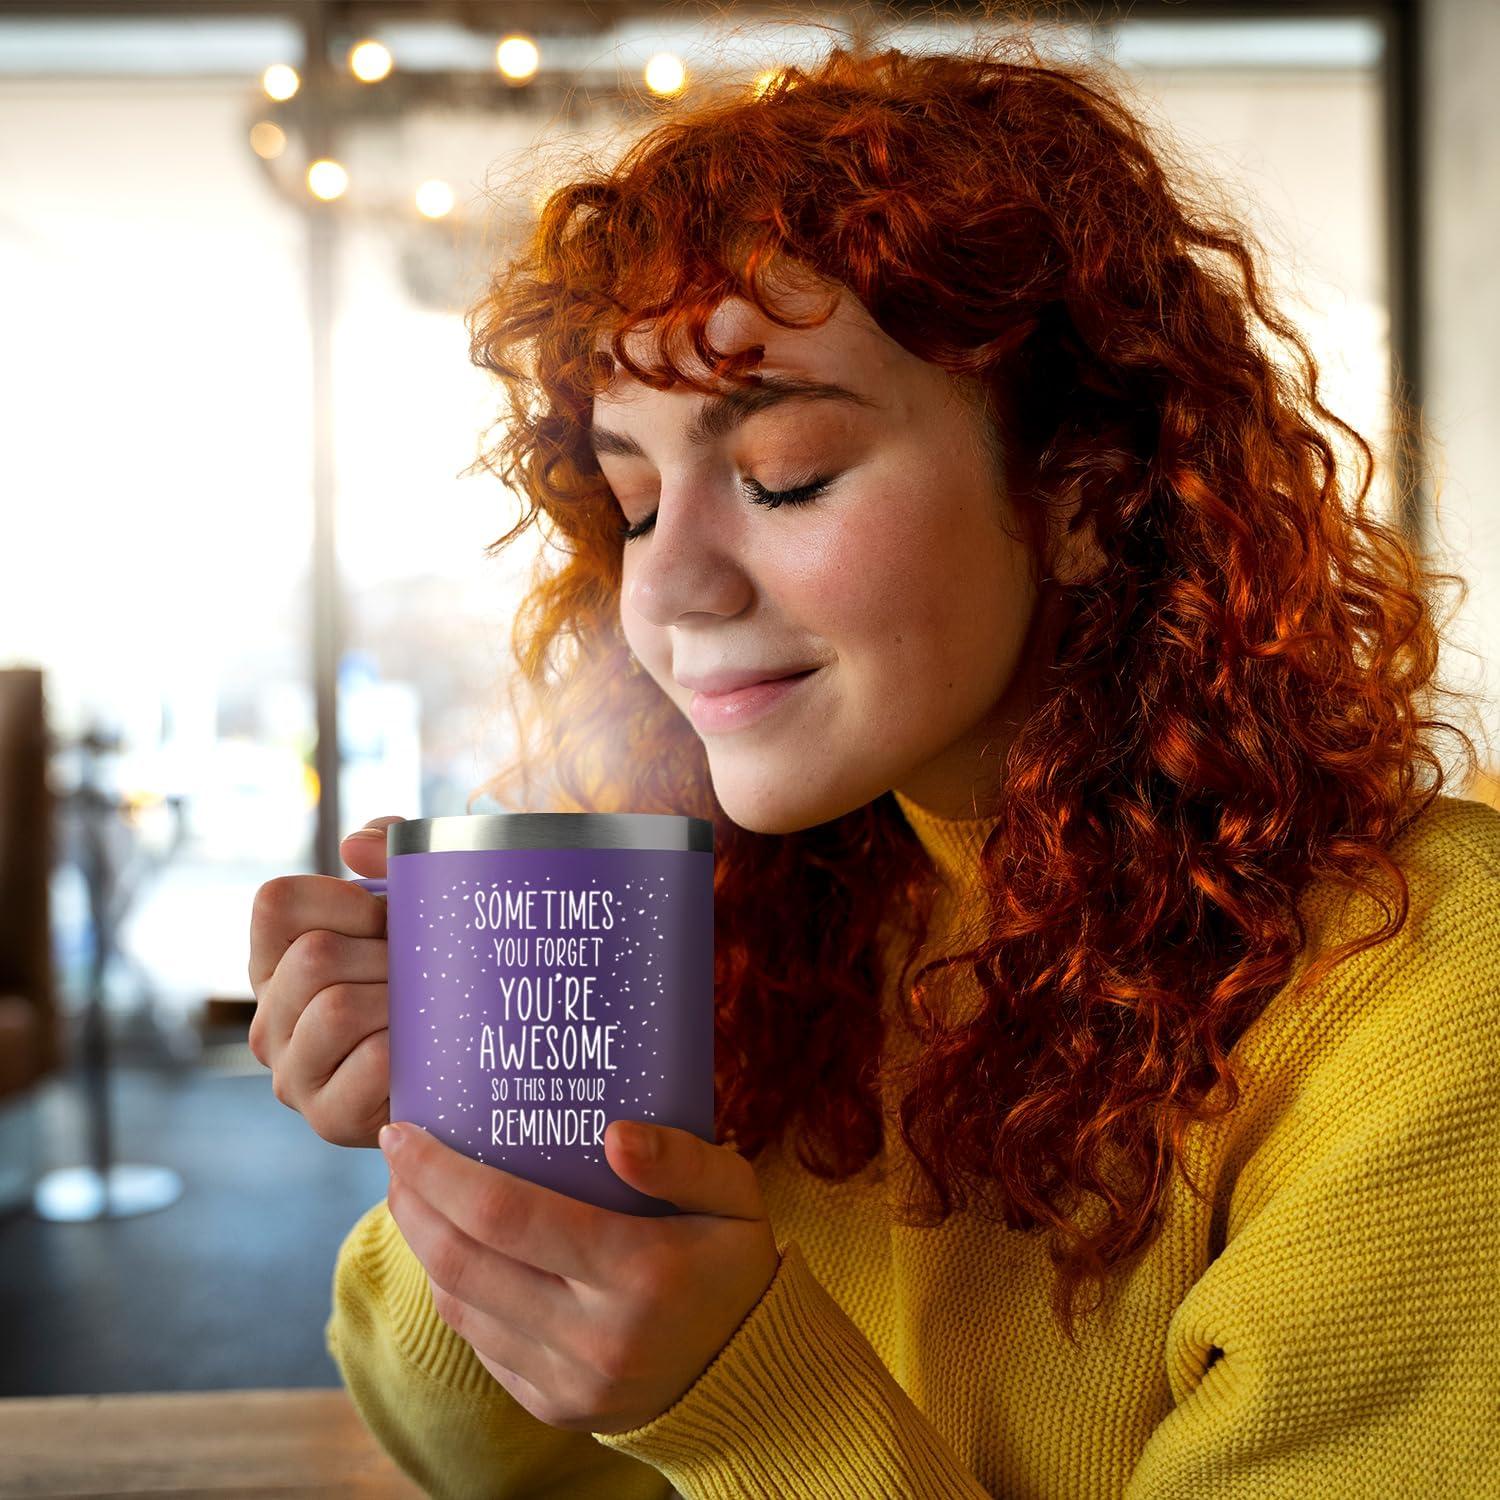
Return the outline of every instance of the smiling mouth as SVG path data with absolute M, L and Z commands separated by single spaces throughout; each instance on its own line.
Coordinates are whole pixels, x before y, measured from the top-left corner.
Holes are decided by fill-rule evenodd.
M 781 703 L 794 700 L 799 684 L 822 671 L 819 666 L 781 677 L 766 679 L 718 694 L 709 694 L 701 690 L 695 691 L 688 708 L 690 718 L 701 732 L 714 734 L 746 728 L 775 713 Z
M 712 692 L 705 690 L 697 690 L 704 698 L 723 698 L 769 684 L 793 681 L 809 675 L 819 669 L 813 667 L 800 671 L 756 680 L 755 682 L 743 684 L 735 688 Z

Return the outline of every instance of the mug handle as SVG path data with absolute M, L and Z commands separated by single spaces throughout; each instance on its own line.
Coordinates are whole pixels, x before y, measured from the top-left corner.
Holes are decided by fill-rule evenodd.
M 384 899 L 388 897 L 386 878 L 352 878 L 349 882 L 358 885 L 375 895 Z

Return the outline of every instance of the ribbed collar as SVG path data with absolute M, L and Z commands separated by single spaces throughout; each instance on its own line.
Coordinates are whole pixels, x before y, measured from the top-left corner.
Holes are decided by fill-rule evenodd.
M 985 839 L 1000 820 L 999 814 L 974 818 L 946 818 L 920 806 L 898 790 L 892 789 L 898 807 L 920 842 L 945 885 L 952 891 L 961 894 L 978 886 L 980 857 Z

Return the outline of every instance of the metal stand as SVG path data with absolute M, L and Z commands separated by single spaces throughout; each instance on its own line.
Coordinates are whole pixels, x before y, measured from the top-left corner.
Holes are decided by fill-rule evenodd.
M 31 1207 L 39 1218 L 53 1222 L 78 1222 L 130 1217 L 167 1207 L 183 1194 L 182 1177 L 167 1167 L 112 1163 L 113 1139 L 110 1092 L 111 1051 L 105 1002 L 105 972 L 116 947 L 115 939 L 122 910 L 105 840 L 105 830 L 123 809 L 123 803 L 102 791 L 93 775 L 96 754 L 118 749 L 118 740 L 91 732 L 76 743 L 85 752 L 79 785 L 67 799 L 80 811 L 79 859 L 89 892 L 93 937 L 87 1009 L 84 1014 L 82 1056 L 92 1159 L 89 1165 L 58 1169 L 41 1175 L 34 1188 Z M 180 835 L 182 808 L 174 803 Z

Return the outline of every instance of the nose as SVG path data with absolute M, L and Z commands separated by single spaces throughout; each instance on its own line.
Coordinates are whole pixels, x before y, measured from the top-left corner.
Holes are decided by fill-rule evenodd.
M 727 618 L 741 613 L 754 598 L 754 582 L 736 547 L 737 529 L 714 520 L 713 507 L 698 495 L 670 498 L 664 489 L 653 528 L 637 541 L 626 544 L 624 567 L 624 600 L 627 606 L 649 623 L 664 628 L 688 616 L 709 615 Z

